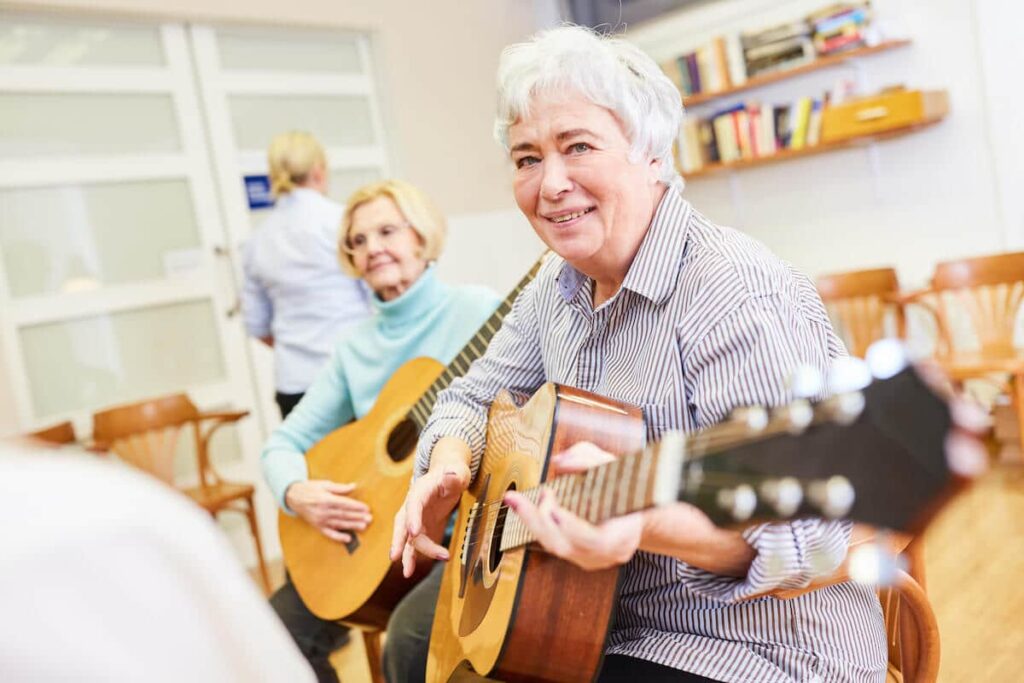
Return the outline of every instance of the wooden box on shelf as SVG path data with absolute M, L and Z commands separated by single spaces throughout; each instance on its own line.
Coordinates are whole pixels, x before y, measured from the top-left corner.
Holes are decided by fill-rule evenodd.
M 835 142 L 933 122 L 944 117 L 949 112 L 949 100 L 947 91 L 941 90 L 929 91 L 900 89 L 883 92 L 878 95 L 858 99 L 845 103 L 828 107 L 823 111 L 821 138 L 823 143 Z

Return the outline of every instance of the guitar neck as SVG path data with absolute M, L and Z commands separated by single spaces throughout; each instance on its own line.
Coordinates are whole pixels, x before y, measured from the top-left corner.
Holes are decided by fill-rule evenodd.
M 608 463 L 577 474 L 562 475 L 547 483 L 520 493 L 536 504 L 543 490 L 549 490 L 561 507 L 594 524 L 617 517 L 678 500 L 683 480 L 684 455 L 688 438 L 682 434 L 672 433 L 660 442 L 633 453 L 627 454 Z M 519 517 L 509 510 L 505 523 L 501 544 L 502 551 L 528 544 L 536 540 Z
M 511 310 L 513 303 L 526 286 L 533 280 L 542 265 L 547 252 L 544 253 L 510 292 L 452 361 L 424 393 L 410 411 L 408 416 L 416 425 L 420 432 L 425 427 L 436 401 L 438 394 L 449 386 L 455 379 L 464 375 L 475 360 L 483 356 L 489 343 L 500 327 L 505 317 Z

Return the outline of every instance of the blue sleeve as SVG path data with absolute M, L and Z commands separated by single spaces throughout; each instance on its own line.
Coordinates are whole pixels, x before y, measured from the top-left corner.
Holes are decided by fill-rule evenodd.
M 287 418 L 271 435 L 262 451 L 261 458 L 264 476 L 279 506 L 288 514 L 293 514 L 285 504 L 285 493 L 290 484 L 308 479 L 305 454 L 308 450 L 332 431 L 352 420 L 355 416 L 353 404 L 338 347 L 332 355 L 330 361 L 321 371 L 298 405 L 294 408 Z
M 261 338 L 272 336 L 271 326 L 273 315 L 273 307 L 267 291 L 256 276 L 254 262 L 254 248 L 251 242 L 246 242 L 242 250 L 244 280 L 241 295 L 241 306 L 245 328 L 250 336 Z

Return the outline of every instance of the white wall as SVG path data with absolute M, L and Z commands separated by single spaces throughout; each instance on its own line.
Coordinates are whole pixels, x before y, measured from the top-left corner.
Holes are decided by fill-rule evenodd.
M 923 284 L 938 260 L 1002 250 L 1022 243 L 1024 228 L 1019 202 L 1012 202 L 1020 176 L 1007 177 L 1014 165 L 1019 172 L 1021 153 L 994 153 L 993 140 L 998 141 L 992 125 L 1009 125 L 1011 111 L 1021 112 L 1019 86 L 1009 95 L 1009 58 L 1018 66 L 1023 61 L 1006 46 L 996 51 L 996 42 L 1009 42 L 1024 19 L 1020 6 L 981 0 L 987 9 L 984 44 L 978 42 L 977 3 L 957 0 L 875 0 L 878 15 L 896 29 L 902 29 L 915 42 L 910 47 L 859 60 L 856 66 L 822 71 L 749 92 L 693 111 L 704 116 L 718 107 L 749 98 L 782 103 L 807 94 L 819 95 L 840 77 L 861 77 L 868 90 L 899 83 L 918 88 L 947 88 L 950 92 L 952 114 L 934 129 L 867 148 L 833 153 L 738 172 L 694 179 L 685 191 L 689 199 L 711 219 L 740 228 L 765 242 L 780 255 L 811 274 L 882 265 L 896 265 L 905 284 Z M 721 33 L 786 21 L 825 4 L 822 0 L 723 0 L 694 8 L 631 31 L 628 36 L 659 61 L 681 53 Z M 992 80 L 987 91 L 1000 98 L 997 111 L 986 97 L 985 76 Z

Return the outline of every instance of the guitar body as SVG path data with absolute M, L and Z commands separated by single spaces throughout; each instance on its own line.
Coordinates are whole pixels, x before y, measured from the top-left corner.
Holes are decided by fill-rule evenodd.
M 503 681 L 590 681 L 598 674 L 617 591 L 619 569 L 589 572 L 527 546 L 501 553 L 498 546 L 505 519 L 497 504 L 508 489 L 529 490 L 546 479 L 548 458 L 580 441 L 591 441 L 611 453 L 623 453 L 644 446 L 645 432 L 641 410 L 580 390 L 546 384 L 520 409 L 506 393 L 498 396 L 490 410 L 486 450 L 478 473 L 470 489 L 463 495 L 434 619 L 427 668 L 428 683 L 465 679 L 468 674 Z
M 342 544 L 329 539 L 301 518 L 279 513 L 279 534 L 287 570 L 303 602 L 318 617 L 376 629 L 384 628 L 395 605 L 429 570 L 429 562 L 418 563 L 417 574 L 411 579 L 403 579 L 400 564 L 389 561 L 393 518 L 404 502 L 412 474 L 418 431 L 408 417 L 409 411 L 445 368 L 432 358 L 416 358 L 402 365 L 383 388 L 370 412 L 361 419 L 335 430 L 310 449 L 306 455 L 309 478 L 357 484 L 352 496 L 369 505 L 374 520 L 364 532 L 355 532 L 353 543 Z

